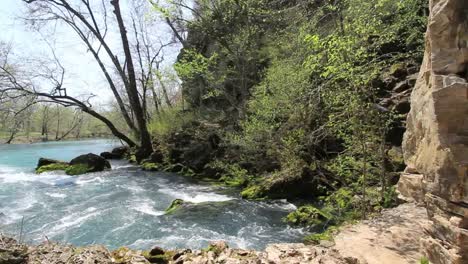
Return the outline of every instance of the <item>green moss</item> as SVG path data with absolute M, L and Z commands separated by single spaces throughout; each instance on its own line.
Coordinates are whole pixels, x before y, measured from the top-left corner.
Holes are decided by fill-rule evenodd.
M 151 255 L 150 252 L 146 251 L 145 251 L 141 254 L 151 263 L 164 264 L 169 262 L 170 256 L 165 254 L 161 255 Z
M 419 263 L 422 264 L 429 264 L 430 263 L 427 257 L 421 257 Z
M 144 162 L 141 166 L 143 170 L 148 171 L 158 171 L 160 170 L 159 167 L 156 163 L 148 162 Z
M 36 169 L 36 173 L 39 174 L 43 173 L 44 172 L 50 171 L 65 170 L 69 167 L 69 165 L 65 163 L 53 163 L 55 164 L 51 164 L 43 166 L 42 166 Z
M 131 163 L 137 163 L 136 155 L 133 154 L 128 157 L 128 161 Z
M 309 205 L 300 207 L 295 211 L 289 214 L 285 217 L 284 221 L 292 225 L 301 225 L 308 226 L 319 225 L 326 221 L 328 222 L 332 217 L 331 215 L 311 205 Z
M 83 164 L 77 164 L 75 165 L 71 165 L 67 167 L 65 171 L 67 175 L 80 175 L 85 174 L 91 171 L 92 169 L 93 168 L 89 168 L 87 165 Z
M 166 214 L 170 214 L 174 212 L 180 208 L 185 202 L 184 200 L 180 199 L 175 199 L 167 209 L 165 210 Z
M 203 251 L 208 252 L 212 252 L 216 255 L 220 255 L 221 254 L 223 250 L 215 245 L 209 245 L 207 248 L 203 249 Z
M 113 258 L 114 258 L 116 264 L 117 263 L 126 263 L 125 258 L 124 258 L 126 254 L 129 250 L 127 247 L 121 247 L 111 253 Z
M 332 226 L 325 231 L 321 233 L 312 234 L 305 237 L 304 239 L 304 243 L 309 244 L 319 244 L 321 240 L 322 241 L 333 241 L 334 236 L 337 232 L 338 230 L 336 227 Z
M 247 199 L 253 200 L 254 199 L 261 199 L 266 198 L 264 193 L 264 189 L 260 186 L 258 185 L 254 185 L 244 189 L 241 193 L 242 198 Z

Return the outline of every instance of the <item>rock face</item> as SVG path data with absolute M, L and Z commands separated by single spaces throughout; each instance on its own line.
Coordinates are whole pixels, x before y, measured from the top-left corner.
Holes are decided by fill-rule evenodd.
M 468 263 L 468 81 L 468 0 L 431 0 L 429 21 L 426 39 L 426 49 L 425 56 L 419 76 L 411 98 L 411 109 L 407 121 L 407 131 L 404 137 L 403 149 L 407 168 L 402 180 L 409 184 L 400 184 L 400 192 L 409 195 L 414 199 L 419 200 L 423 197 L 432 223 L 425 228 L 430 235 L 421 239 L 427 257 L 434 263 Z M 407 190 L 410 185 L 415 191 Z M 416 180 L 418 173 L 421 180 Z

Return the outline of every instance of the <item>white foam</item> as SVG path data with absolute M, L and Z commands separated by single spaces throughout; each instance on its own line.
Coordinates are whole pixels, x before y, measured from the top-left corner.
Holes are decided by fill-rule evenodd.
M 119 165 L 113 166 L 113 169 L 119 169 L 132 168 L 137 166 L 133 165 L 129 164 L 131 165 Z
M 94 182 L 98 183 L 102 183 L 106 181 L 101 177 L 93 177 L 95 178 L 85 179 L 78 179 L 76 182 L 76 184 L 81 185 L 85 185 L 89 183 L 94 183 Z
M 94 207 L 90 207 L 83 212 L 73 213 L 64 217 L 58 221 L 47 224 L 39 229 L 44 230 L 47 235 L 52 236 L 65 232 L 74 227 L 81 226 L 84 222 L 101 214 L 107 210 L 98 210 Z
M 66 194 L 56 193 L 45 193 L 46 195 L 51 197 L 54 198 L 64 198 L 68 196 Z
M 170 189 L 160 189 L 159 191 L 175 198 L 194 203 L 213 202 L 222 202 L 226 201 L 235 200 L 236 198 L 221 194 L 213 193 L 197 192 L 189 193 L 186 191 Z
M 36 174 L 31 172 L 25 172 L 18 168 L 18 169 L 13 168 L 9 167 L 0 167 L 0 179 L 5 183 L 9 183 L 32 182 L 39 182 L 51 185 L 55 185 L 57 181 L 64 180 L 72 178 L 66 175 L 62 171 L 46 172 L 40 174 Z
M 141 203 L 135 207 L 133 207 L 133 209 L 139 212 L 150 215 L 156 216 L 160 216 L 165 214 L 165 212 L 163 211 L 158 211 L 154 210 L 154 208 L 151 204 L 147 202 L 142 202 L 144 203 Z

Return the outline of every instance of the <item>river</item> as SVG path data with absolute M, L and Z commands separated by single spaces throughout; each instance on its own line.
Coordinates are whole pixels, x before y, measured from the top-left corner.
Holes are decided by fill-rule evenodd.
M 124 161 L 112 161 L 112 170 L 79 176 L 68 176 L 61 172 L 51 172 L 38 175 L 33 172 L 38 159 L 42 157 L 69 160 L 81 154 L 108 151 L 118 143 L 110 140 L 84 140 L 30 144 L 24 145 L 0 145 L 0 232 L 13 236 L 18 238 L 23 228 L 22 236 L 25 242 L 34 243 L 50 240 L 69 243 L 79 246 L 91 244 L 102 244 L 112 249 L 122 246 L 138 249 L 147 249 L 156 245 L 165 248 L 186 248 L 199 249 L 207 246 L 210 241 L 225 240 L 232 248 L 263 249 L 268 243 L 299 242 L 304 235 L 303 230 L 290 228 L 281 221 L 288 212 L 295 210 L 295 206 L 285 201 L 261 202 L 242 200 L 234 189 L 197 182 L 190 178 L 171 173 L 155 172 L 143 172 L 139 168 Z M 195 204 L 166 216 L 164 211 L 176 197 Z

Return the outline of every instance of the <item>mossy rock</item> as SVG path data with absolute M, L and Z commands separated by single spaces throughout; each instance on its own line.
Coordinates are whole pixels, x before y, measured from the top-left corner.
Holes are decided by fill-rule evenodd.
M 60 171 L 64 171 L 71 165 L 64 163 L 55 163 L 53 164 L 45 165 L 40 167 L 36 169 L 36 173 L 39 174 L 50 171 L 57 171 L 62 170 Z
M 65 170 L 65 171 L 67 175 L 71 175 L 73 176 L 85 174 L 94 170 L 93 169 L 84 164 L 77 164 L 75 165 L 69 165 Z
M 287 224 L 298 226 L 298 225 L 309 226 L 314 226 L 323 224 L 324 220 L 325 221 L 329 222 L 332 217 L 331 215 L 311 205 L 308 205 L 299 207 L 296 211 L 292 212 L 285 217 L 284 220 Z
M 245 188 L 241 193 L 241 197 L 245 199 L 253 200 L 258 199 L 262 199 L 266 198 L 265 192 L 263 187 L 259 185 L 252 185 L 252 186 Z
M 389 160 L 391 164 L 391 168 L 388 168 L 392 171 L 394 171 L 399 172 L 404 170 L 406 166 L 405 163 L 403 155 L 403 151 L 402 151 L 401 147 L 392 147 L 392 148 L 388 150 L 387 155 Z
M 230 247 L 223 241 L 217 241 L 215 242 L 211 242 L 209 246 L 206 248 L 201 251 L 209 252 L 212 252 L 217 256 L 221 254 L 224 251 Z
M 174 212 L 184 205 L 186 202 L 184 200 L 180 199 L 175 199 L 171 204 L 165 211 L 166 214 L 170 214 Z
M 131 163 L 137 163 L 137 160 L 136 155 L 133 154 L 128 157 L 128 161 Z
M 159 171 L 160 169 L 158 164 L 150 162 L 143 162 L 141 166 L 144 171 Z
M 151 263 L 161 264 L 165 264 L 168 263 L 170 258 L 164 254 L 155 255 L 151 255 L 150 252 L 146 251 L 143 251 L 142 254 L 145 258 L 147 260 Z

